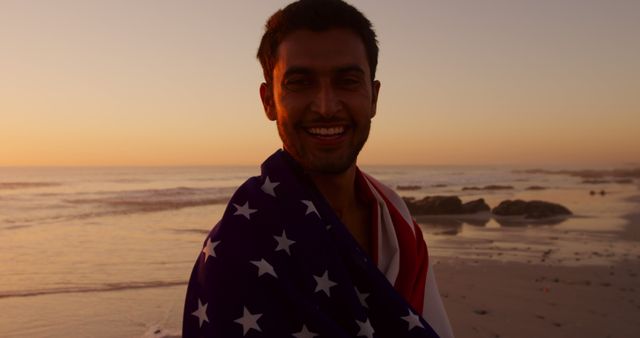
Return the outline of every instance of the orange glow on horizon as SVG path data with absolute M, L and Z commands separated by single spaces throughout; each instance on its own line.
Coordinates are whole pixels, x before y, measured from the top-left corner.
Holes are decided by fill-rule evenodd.
M 25 3 L 11 2 L 0 13 L 0 38 L 4 44 L 0 73 L 0 166 L 118 166 L 257 165 L 281 145 L 274 124 L 265 118 L 257 91 L 263 75 L 254 55 L 265 19 L 288 1 L 258 1 L 251 12 L 237 3 L 195 2 L 158 5 L 153 1 L 93 3 L 81 1 Z M 357 0 L 351 2 L 372 19 L 379 36 L 381 52 L 377 76 L 382 82 L 378 110 L 369 140 L 359 160 L 361 164 L 433 164 L 614 165 L 640 161 L 640 102 L 635 91 L 640 87 L 640 45 L 636 42 L 640 24 L 634 13 L 640 12 L 640 3 L 607 4 L 593 0 L 580 1 L 580 16 L 575 15 L 574 3 L 555 6 L 538 1 L 481 3 L 471 1 L 454 3 L 408 2 L 401 6 Z

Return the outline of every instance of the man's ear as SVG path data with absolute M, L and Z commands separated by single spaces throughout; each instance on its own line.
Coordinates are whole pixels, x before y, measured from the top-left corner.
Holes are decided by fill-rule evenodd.
M 259 88 L 260 96 L 263 106 L 265 113 L 269 120 L 275 121 L 277 117 L 274 104 L 272 91 L 270 87 L 267 83 L 262 83 Z
M 374 80 L 372 86 L 372 103 L 371 118 L 373 118 L 376 114 L 378 97 L 381 84 L 379 80 Z

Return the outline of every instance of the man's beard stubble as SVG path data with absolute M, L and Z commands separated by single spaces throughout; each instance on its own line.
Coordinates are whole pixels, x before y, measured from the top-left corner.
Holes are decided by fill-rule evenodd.
M 346 155 L 339 158 L 332 157 L 320 158 L 316 158 L 311 154 L 299 143 L 292 142 L 288 139 L 287 134 L 284 130 L 286 128 L 278 120 L 277 125 L 279 134 L 285 149 L 307 172 L 325 175 L 337 175 L 345 172 L 355 164 L 358 156 L 368 138 L 370 127 L 370 121 L 365 125 L 360 125 L 356 128 L 364 128 L 364 135 L 359 139 L 355 139 L 355 144 L 352 145 Z M 355 127 L 352 132 L 356 132 Z M 294 129 L 289 132 L 295 132 Z

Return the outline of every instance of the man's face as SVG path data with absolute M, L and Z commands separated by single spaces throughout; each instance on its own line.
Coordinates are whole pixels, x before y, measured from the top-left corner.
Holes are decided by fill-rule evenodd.
M 324 174 L 336 174 L 341 173 L 352 167 L 369 134 L 371 118 L 375 115 L 377 98 L 380 84 L 377 80 L 372 83 L 365 48 L 360 38 L 350 30 L 340 29 L 319 32 L 300 30 L 290 34 L 279 44 L 277 60 L 273 72 L 273 88 L 269 88 L 266 84 L 262 84 L 260 92 L 265 111 L 269 119 L 277 121 L 278 130 L 285 149 L 307 170 Z

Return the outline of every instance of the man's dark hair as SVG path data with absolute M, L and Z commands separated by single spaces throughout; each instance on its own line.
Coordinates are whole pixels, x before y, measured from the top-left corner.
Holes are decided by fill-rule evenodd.
M 294 31 L 304 29 L 318 32 L 336 28 L 342 28 L 351 30 L 361 38 L 365 47 L 372 80 L 374 79 L 377 65 L 379 51 L 375 33 L 372 28 L 371 22 L 357 9 L 341 0 L 299 0 L 279 10 L 270 17 L 265 26 L 265 32 L 262 37 L 257 56 L 262 66 L 266 84 L 271 85 L 273 78 L 273 71 L 277 57 L 277 49 L 286 36 Z

